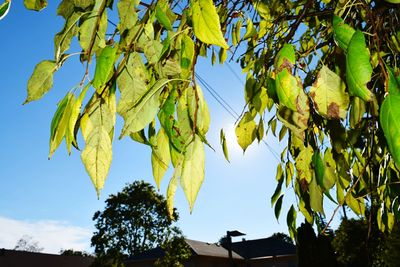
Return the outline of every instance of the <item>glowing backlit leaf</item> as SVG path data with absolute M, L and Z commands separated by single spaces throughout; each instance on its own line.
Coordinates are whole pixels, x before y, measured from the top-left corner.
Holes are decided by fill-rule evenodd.
M 345 119 L 347 115 L 347 110 L 349 103 L 349 97 L 345 90 L 346 86 L 339 76 L 330 70 L 325 66 L 323 66 L 319 73 L 316 81 L 313 85 L 310 90 L 310 95 L 319 114 L 329 119 Z
M 169 166 L 170 160 L 169 139 L 162 127 L 157 134 L 156 141 L 156 145 L 152 147 L 152 152 L 151 159 L 153 175 L 158 189 L 160 189 L 160 184 Z
M 47 5 L 47 1 L 45 0 L 24 0 L 24 6 L 28 9 L 32 10 L 39 11 L 46 7 Z
M 335 15 L 333 16 L 333 20 L 334 38 L 335 40 L 339 46 L 341 48 L 345 51 L 347 51 L 348 46 L 352 37 L 355 32 L 355 31 L 352 27 L 345 23 L 344 22 L 341 18 Z
M 246 112 L 243 116 L 236 128 L 235 131 L 238 143 L 242 148 L 245 151 L 250 144 L 255 140 L 256 136 L 256 129 L 257 127 L 253 117 L 250 112 Z
M 346 77 L 349 88 L 349 94 L 359 97 L 365 101 L 372 101 L 374 96 L 372 92 L 367 88 L 367 84 L 371 79 L 372 71 L 372 67 L 370 61 L 370 56 L 368 48 L 366 46 L 364 34 L 360 31 L 356 31 L 353 36 L 349 44 L 348 48 L 348 52 L 346 58 Z
M 400 120 L 399 122 L 400 114 L 400 95 L 396 94 L 389 94 L 382 103 L 380 111 L 380 121 L 389 149 L 396 165 L 396 166 L 400 167 Z
M 193 29 L 196 37 L 203 42 L 207 44 L 212 44 L 217 45 L 227 50 L 229 47 L 225 40 L 221 29 L 219 17 L 216 9 L 212 0 L 191 0 L 190 2 L 192 10 Z
M 191 211 L 192 211 L 196 199 L 202 183 L 203 183 L 204 177 L 205 156 L 204 147 L 203 143 L 200 138 L 196 135 L 193 140 L 188 146 L 185 152 L 183 161 L 181 177 L 180 182 L 182 188 L 188 201 Z

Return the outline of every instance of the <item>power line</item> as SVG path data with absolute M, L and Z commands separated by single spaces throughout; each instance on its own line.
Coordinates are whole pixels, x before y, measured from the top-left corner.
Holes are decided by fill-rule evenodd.
M 231 72 L 244 87 L 245 85 L 245 84 L 238 75 L 233 69 L 228 62 L 227 64 L 226 62 L 226 65 Z
M 224 107 L 225 109 L 229 109 L 231 112 L 235 114 L 237 118 L 240 117 L 240 116 L 227 101 L 225 101 L 223 97 L 215 90 L 213 89 L 211 85 L 210 85 L 197 73 L 195 73 L 196 78 L 200 81 L 203 85 L 214 97 L 219 99 L 220 101 L 218 101 L 221 105 L 220 100 L 222 102 L 224 103 Z
M 209 84 L 197 73 L 194 73 L 196 77 L 203 86 L 219 104 L 236 120 L 237 120 L 241 117 L 240 116 L 224 98 Z M 264 139 L 260 140 L 263 142 L 271 153 L 276 159 L 276 160 L 280 162 L 279 155 Z M 244 84 L 240 79 L 236 73 L 234 72 L 232 68 L 230 68 L 231 72 L 236 75 L 235 76 L 244 86 Z

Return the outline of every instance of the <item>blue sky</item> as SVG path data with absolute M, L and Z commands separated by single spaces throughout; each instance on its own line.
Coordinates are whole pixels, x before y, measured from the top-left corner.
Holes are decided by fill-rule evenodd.
M 63 143 L 51 160 L 47 160 L 50 123 L 57 103 L 67 91 L 79 83 L 85 70 L 77 57 L 73 58 L 56 73 L 53 88 L 42 100 L 22 106 L 26 93 L 26 83 L 36 63 L 42 60 L 53 58 L 53 37 L 62 27 L 63 19 L 55 15 L 58 1 L 49 1 L 49 6 L 40 13 L 25 10 L 20 1 L 14 1 L 10 13 L 0 23 L 1 48 L 0 75 L 1 79 L 0 88 L 3 95 L 0 111 L 2 122 L 0 136 L 0 247 L 11 248 L 22 235 L 29 235 L 49 252 L 57 252 L 62 248 L 70 248 L 90 250 L 89 243 L 93 227 L 92 216 L 95 211 L 103 208 L 105 200 L 109 194 L 118 192 L 126 183 L 141 179 L 153 183 L 150 162 L 150 149 L 128 139 L 114 140 L 113 161 L 109 176 L 99 200 L 80 160 L 79 152 L 74 150 L 69 157 Z M 275 169 L 278 161 L 264 143 L 251 145 L 244 156 L 234 140 L 234 119 L 203 89 L 212 117 L 212 125 L 207 137 L 216 151 L 206 150 L 206 177 L 196 202 L 193 213 L 189 214 L 189 208 L 181 190 L 177 192 L 175 203 L 180 215 L 178 225 L 188 238 L 211 242 L 215 242 L 229 230 L 237 229 L 247 234 L 246 238 L 251 239 L 265 237 L 279 231 L 286 232 L 286 209 L 294 200 L 289 197 L 284 203 L 280 224 L 276 221 L 270 203 L 270 198 L 275 188 Z M 209 60 L 201 60 L 196 71 L 239 113 L 244 106 L 243 86 L 228 68 L 219 66 L 210 67 Z M 227 132 L 231 163 L 225 162 L 219 143 L 219 131 L 222 127 Z M 273 150 L 279 152 L 280 146 L 275 139 L 269 136 L 266 140 Z M 170 172 L 162 183 L 161 193 L 165 193 Z M 122 125 L 120 117 L 116 131 L 118 136 Z M 240 69 L 232 63 L 235 72 L 240 75 Z

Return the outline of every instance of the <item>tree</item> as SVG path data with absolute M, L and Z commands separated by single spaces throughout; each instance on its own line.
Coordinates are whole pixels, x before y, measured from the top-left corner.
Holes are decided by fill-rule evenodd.
M 189 259 L 192 255 L 191 249 L 185 240 L 184 236 L 177 236 L 163 243 L 161 246 L 165 253 L 163 257 L 157 260 L 154 264 L 154 266 L 163 267 L 184 267 L 183 263 Z
M 400 229 L 398 224 L 395 225 L 390 233 L 382 233 L 375 222 L 370 222 L 363 218 L 359 219 L 347 219 L 343 218 L 339 227 L 335 232 L 335 235 L 332 244 L 337 256 L 337 261 L 343 266 L 397 266 L 400 259 L 400 257 L 397 252 L 400 248 L 400 244 L 399 240 L 400 234 Z
M 400 148 L 398 141 L 400 134 L 397 118 L 400 113 L 400 80 L 398 67 L 400 47 L 399 15 L 398 0 L 251 0 L 247 1 L 205 0 L 180 1 L 176 0 L 143 1 L 119 0 L 99 0 L 71 1 L 65 0 L 60 3 L 57 13 L 65 19 L 65 26 L 55 37 L 55 55 L 53 59 L 40 62 L 36 67 L 28 83 L 27 103 L 41 98 L 52 86 L 54 73 L 76 54 L 70 47 L 71 40 L 77 38 L 81 47 L 80 59 L 87 67 L 82 80 L 77 79 L 77 88 L 68 91 L 59 104 L 51 124 L 50 158 L 64 138 L 70 153 L 72 146 L 77 147 L 76 136 L 80 130 L 85 144 L 80 155 L 98 193 L 103 187 L 112 159 L 112 145 L 117 112 L 124 120 L 124 125 L 119 135 L 147 145 L 152 149 L 152 168 L 157 187 L 171 163 L 174 169 L 167 191 L 167 198 L 171 211 L 176 188 L 181 186 L 192 209 L 204 177 L 204 148 L 208 143 L 206 137 L 210 120 L 208 109 L 195 73 L 197 58 L 210 56 L 211 64 L 215 63 L 218 52 L 219 62 L 236 59 L 247 76 L 244 91 L 246 106 L 236 127 L 237 140 L 244 151 L 257 139 L 259 143 L 266 133 L 265 129 L 287 144 L 281 154 L 281 162 L 277 167 L 277 187 L 271 199 L 277 218 L 281 213 L 283 199 L 282 186 L 292 189 L 297 200 L 287 211 L 287 221 L 291 237 L 295 236 L 297 211 L 301 212 L 311 225 L 318 216 L 325 216 L 324 201 L 329 199 L 338 205 L 332 216 L 343 206 L 348 206 L 357 214 L 363 216 L 371 195 L 376 194 L 382 206 L 374 219 L 378 221 L 381 230 L 389 229 L 400 215 L 399 184 Z M 39 10 L 48 4 L 43 0 L 24 0 L 25 5 L 30 9 Z M 118 9 L 118 21 L 110 22 L 106 13 L 113 8 Z M 224 154 L 228 158 L 224 133 L 220 132 Z
M 136 181 L 131 184 L 126 185 L 121 191 L 115 195 L 110 195 L 106 201 L 106 205 L 103 211 L 97 211 L 93 217 L 95 224 L 96 231 L 91 239 L 91 243 L 97 256 L 96 263 L 100 266 L 104 265 L 108 262 L 113 262 L 119 265 L 130 256 L 134 255 L 161 245 L 175 236 L 180 236 L 180 231 L 172 223 L 178 219 L 178 213 L 174 210 L 174 219 L 170 218 L 167 211 L 166 201 L 163 196 L 157 193 L 151 185 L 142 181 Z
M 281 232 L 276 232 L 278 233 L 274 233 L 271 237 L 275 238 L 287 243 L 293 244 L 293 240 L 286 234 Z
M 31 236 L 25 235 L 19 239 L 16 244 L 14 248 L 14 250 L 17 250 L 31 252 L 41 252 L 45 249 L 42 247 L 40 247 L 38 242 L 33 240 L 33 239 Z
M 73 256 L 88 257 L 92 257 L 94 256 L 85 251 L 77 251 L 73 249 L 63 249 L 61 250 L 60 251 L 60 255 L 65 256 Z

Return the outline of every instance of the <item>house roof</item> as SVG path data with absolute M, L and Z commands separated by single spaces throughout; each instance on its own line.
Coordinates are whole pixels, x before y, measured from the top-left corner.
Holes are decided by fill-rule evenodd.
M 156 247 L 156 248 L 148 250 L 133 256 L 129 257 L 128 261 L 138 261 L 151 260 L 155 260 L 164 256 L 165 254 L 165 253 L 161 247 Z
M 223 258 L 229 258 L 228 250 L 221 246 L 213 243 L 209 243 L 198 241 L 186 239 L 186 242 L 192 249 L 197 255 L 202 256 L 218 257 Z M 234 251 L 232 253 L 232 257 L 235 259 L 244 259 Z
M 280 239 L 275 237 L 270 237 L 268 238 L 259 239 L 253 240 L 246 240 L 232 243 L 232 250 L 246 259 L 251 259 L 265 257 L 283 255 L 292 255 L 296 254 L 296 246 Z
M 229 258 L 228 250 L 221 246 L 216 244 L 203 242 L 189 239 L 184 239 L 192 251 L 192 255 L 212 257 L 225 258 Z M 128 259 L 128 261 L 135 261 L 152 260 L 163 257 L 165 253 L 160 247 L 156 247 L 158 248 L 151 249 L 139 254 L 133 256 Z M 233 251 L 232 254 L 233 259 L 243 259 L 242 257 Z
M 79 267 L 89 267 L 95 258 L 91 257 L 71 256 L 65 256 L 53 254 L 38 253 L 32 252 L 12 250 L 0 249 L 0 266 L 15 267 L 25 266 L 34 267 L 72 267 L 70 266 Z

